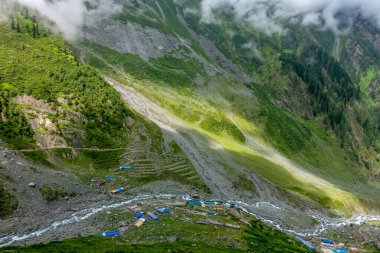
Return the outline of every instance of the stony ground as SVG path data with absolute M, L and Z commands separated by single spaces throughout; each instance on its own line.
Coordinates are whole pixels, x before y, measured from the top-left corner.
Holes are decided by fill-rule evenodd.
M 111 205 L 112 203 L 119 202 L 130 199 L 134 196 L 147 194 L 152 195 L 157 195 L 163 193 L 183 194 L 188 193 L 195 195 L 199 193 L 197 188 L 192 186 L 183 184 L 169 180 L 161 180 L 146 184 L 141 187 L 131 188 L 121 195 L 116 195 L 110 194 L 108 188 L 112 188 L 112 182 L 106 183 L 103 187 L 99 187 L 96 183 L 98 179 L 94 178 L 89 185 L 84 182 L 70 170 L 58 170 L 34 164 L 19 153 L 11 150 L 4 143 L 0 142 L 0 179 L 6 190 L 17 199 L 18 206 L 12 215 L 0 220 L 0 238 L 11 235 L 22 235 L 42 228 L 47 227 L 57 221 L 68 219 L 74 214 L 83 210 Z M 72 226 L 62 227 L 61 232 L 59 229 L 53 233 L 48 233 L 37 240 L 33 239 L 28 243 L 40 242 L 40 240 L 45 242 L 70 237 L 74 237 L 82 233 L 90 235 L 95 232 L 85 224 L 79 223 Z M 58 189 L 62 194 L 52 201 L 48 201 L 43 195 L 40 190 L 46 187 L 53 189 Z

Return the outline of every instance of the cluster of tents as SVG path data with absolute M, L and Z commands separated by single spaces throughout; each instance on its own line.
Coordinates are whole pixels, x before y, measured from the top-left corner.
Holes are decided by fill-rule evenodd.
M 171 213 L 172 211 L 170 209 L 164 208 L 156 208 L 156 211 L 159 213 Z M 157 221 L 158 219 L 158 217 L 152 212 L 148 212 L 147 214 L 152 220 Z M 147 213 L 143 212 L 140 212 L 135 215 L 134 216 L 135 219 L 140 219 Z
M 323 253 L 348 253 L 349 251 L 349 249 L 342 244 L 337 244 L 330 240 L 326 239 L 322 239 L 321 242 L 321 249 Z M 315 251 L 316 249 L 311 243 L 305 240 L 298 236 L 297 235 L 296 240 L 302 243 L 308 248 L 311 250 Z
M 145 212 L 141 212 L 139 213 L 138 213 L 133 217 L 138 220 L 137 221 L 134 225 L 135 227 L 139 227 L 145 223 L 146 222 L 146 218 L 144 218 L 144 217 L 146 213 Z M 153 213 L 152 212 L 148 212 L 147 215 L 154 221 L 158 221 L 158 217 Z
M 189 200 L 185 203 L 188 205 L 195 205 L 204 207 L 207 206 L 223 206 L 227 208 L 235 208 L 235 204 L 229 202 L 217 201 L 204 201 L 206 202 L 195 200 Z
M 330 240 L 326 239 L 322 239 L 321 245 L 322 247 L 322 251 L 325 253 L 348 253 L 349 251 L 349 249 L 342 244 L 337 244 Z
M 120 166 L 119 169 L 123 171 L 133 170 L 136 167 L 128 165 L 122 165 L 124 166 Z M 111 193 L 115 194 L 124 192 L 125 188 L 123 187 L 119 187 L 119 188 L 112 190 L 111 189 Z M 114 180 L 115 178 L 115 177 L 111 175 L 108 175 L 107 177 L 106 175 L 106 179 L 110 180 Z
M 158 221 L 159 220 L 157 215 L 152 212 L 146 212 L 148 213 L 142 212 L 140 212 L 136 214 L 135 213 L 134 218 L 136 221 L 134 224 L 135 227 L 141 227 L 147 220 L 145 217 L 145 215 L 149 215 L 147 216 L 154 221 Z M 121 232 L 117 231 L 110 231 L 108 232 L 103 232 L 99 234 L 99 236 L 106 237 L 110 237 L 119 236 Z M 165 208 L 156 208 L 156 211 L 159 213 L 169 213 L 173 212 L 169 209 Z

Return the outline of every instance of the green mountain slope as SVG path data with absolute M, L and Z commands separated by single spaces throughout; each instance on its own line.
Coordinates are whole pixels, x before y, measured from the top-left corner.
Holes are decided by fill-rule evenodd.
M 170 1 L 148 1 L 139 3 L 128 3 L 121 14 L 104 22 L 95 28 L 84 29 L 84 39 L 78 46 L 86 56 L 85 61 L 123 83 L 132 87 L 182 121 L 190 129 L 229 153 L 228 159 L 223 160 L 213 148 L 204 147 L 204 152 L 215 154 L 224 174 L 233 181 L 241 175 L 254 172 L 275 184 L 280 189 L 323 206 L 335 208 L 345 212 L 368 210 L 377 206 L 379 162 L 378 153 L 379 127 L 377 115 L 378 102 L 370 98 L 360 87 L 360 78 L 375 80 L 374 73 L 378 72 L 367 65 L 355 76 L 349 69 L 349 64 L 333 57 L 335 37 L 329 31 L 321 32 L 313 28 L 306 28 L 296 24 L 289 25 L 290 32 L 285 36 L 279 35 L 269 36 L 255 30 L 248 24 L 240 22 L 232 22 L 230 13 L 218 13 L 218 24 L 207 24 L 200 22 L 199 12 L 187 10 L 199 8 L 199 1 L 183 1 L 177 6 Z M 266 149 L 279 151 L 283 156 L 277 157 Z M 116 34 L 120 41 L 130 41 L 123 47 L 112 34 Z M 148 39 L 152 42 L 148 45 L 142 42 Z M 237 162 L 232 169 L 230 161 Z M 103 29 L 102 25 L 114 28 Z M 289 164 L 289 160 L 297 164 Z
M 330 31 L 291 22 L 283 24 L 290 32 L 270 36 L 256 30 L 248 23 L 235 21 L 228 10 L 216 13 L 217 23 L 203 24 L 198 10 L 200 1 L 137 0 L 127 1 L 121 13 L 96 23 L 86 24 L 81 37 L 69 43 L 38 21 L 39 17 L 22 7 L 7 21 L 0 21 L 0 155 L 7 161 L 0 165 L 0 217 L 5 224 L 0 233 L 8 233 L 10 227 L 28 240 L 11 235 L 0 238 L 0 242 L 45 242 L 117 229 L 123 231 L 122 236 L 105 242 L 102 238 L 86 237 L 30 246 L 4 248 L 9 252 L 67 251 L 158 251 L 201 252 L 212 245 L 214 251 L 228 251 L 236 245 L 236 251 L 279 252 L 307 252 L 305 248 L 288 235 L 273 229 L 256 220 L 246 225 L 251 216 L 239 210 L 240 220 L 228 208 L 215 217 L 224 226 L 205 225 L 197 216 L 206 216 L 205 207 L 185 206 L 184 196 L 156 197 L 158 193 L 192 194 L 201 199 L 215 198 L 235 202 L 258 216 L 287 231 L 319 232 L 324 225 L 340 228 L 343 221 L 356 224 L 359 219 L 334 219 L 338 216 L 379 213 L 380 205 L 380 142 L 379 64 L 378 60 L 380 31 L 368 21 L 358 17 L 351 32 L 337 39 Z M 173 216 L 160 216 L 160 221 L 149 223 L 141 228 L 127 231 L 137 210 L 155 210 L 156 205 L 173 207 Z M 112 204 L 149 193 L 150 198 L 135 200 L 137 206 Z M 109 195 L 110 190 L 124 186 L 124 194 Z M 176 242 L 168 245 L 162 235 L 174 236 Z M 134 165 L 134 170 L 120 171 L 119 165 Z M 238 230 L 225 225 L 234 222 L 243 228 Z M 360 245 L 361 239 L 353 238 L 353 245 Z M 40 177 L 50 180 L 39 185 Z M 24 207 L 30 197 L 31 209 Z M 360 230 L 360 225 L 351 228 Z
M 10 22 L 1 22 L 0 27 L 1 34 L 0 49 L 0 137 L 14 148 L 35 161 L 57 169 L 69 168 L 83 178 L 84 182 L 88 183 L 95 177 L 105 177 L 124 164 L 133 164 L 137 170 L 129 173 L 128 189 L 159 180 L 171 180 L 190 185 L 194 185 L 201 189 L 207 189 L 189 161 L 174 142 L 164 142 L 160 129 L 152 123 L 143 119 L 133 111 L 129 109 L 118 93 L 103 79 L 97 71 L 79 62 L 71 52 L 71 47 L 58 36 L 52 33 L 36 21 L 36 17 L 26 18 L 24 11 L 15 13 L 19 24 L 12 29 Z M 119 177 L 115 183 L 125 184 Z M 181 170 L 177 169 L 181 165 Z

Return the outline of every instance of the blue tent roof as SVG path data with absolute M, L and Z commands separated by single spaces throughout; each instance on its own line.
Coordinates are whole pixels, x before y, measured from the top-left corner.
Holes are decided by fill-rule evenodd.
M 235 206 L 235 204 L 227 202 L 224 204 L 225 207 L 230 208 L 234 208 Z
M 134 166 L 120 166 L 120 170 L 130 170 L 134 169 Z
M 186 202 L 187 204 L 191 205 L 195 205 L 202 206 L 202 203 L 200 201 L 190 200 Z
M 205 204 L 208 205 L 220 205 L 224 203 L 220 201 L 219 201 L 206 201 Z
M 108 232 L 104 232 L 99 234 L 99 236 L 105 237 L 109 237 L 116 236 L 120 235 L 120 232 L 118 231 L 112 231 Z
M 157 212 L 162 213 L 169 213 L 172 211 L 170 209 L 162 208 L 156 208 Z
M 349 251 L 349 249 L 344 247 L 345 248 L 337 248 L 331 250 L 335 253 L 348 253 Z
M 156 221 L 157 219 L 158 221 L 158 218 L 154 213 L 150 212 L 148 212 L 148 214 L 151 219 Z
M 124 191 L 125 189 L 123 187 L 119 187 L 121 188 L 118 188 L 114 190 L 110 191 L 115 194 L 116 193 L 120 193 Z
M 114 178 L 114 176 L 106 176 L 107 179 L 113 180 Z
M 137 213 L 134 217 L 137 219 L 141 218 L 145 213 L 146 212 L 139 212 L 141 213 Z
M 310 243 L 306 241 L 300 237 L 298 237 L 297 235 L 296 240 L 302 243 L 308 248 L 312 250 L 315 250 L 315 247 Z
M 326 244 L 330 244 L 333 245 L 336 244 L 332 241 L 327 239 L 322 239 L 322 242 Z

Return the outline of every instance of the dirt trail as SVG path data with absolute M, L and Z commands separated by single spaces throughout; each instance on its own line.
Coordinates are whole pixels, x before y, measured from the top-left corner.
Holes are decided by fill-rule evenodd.
M 51 147 L 44 147 L 33 149 L 27 149 L 11 150 L 8 151 L 12 152 L 22 152 L 22 153 L 45 150 L 60 149 L 78 150 L 91 151 L 97 151 L 102 152 L 111 151 L 124 150 L 128 150 L 132 149 L 130 147 L 122 148 L 105 148 L 101 149 L 97 148 L 77 148 L 73 147 L 57 146 L 53 146 Z

